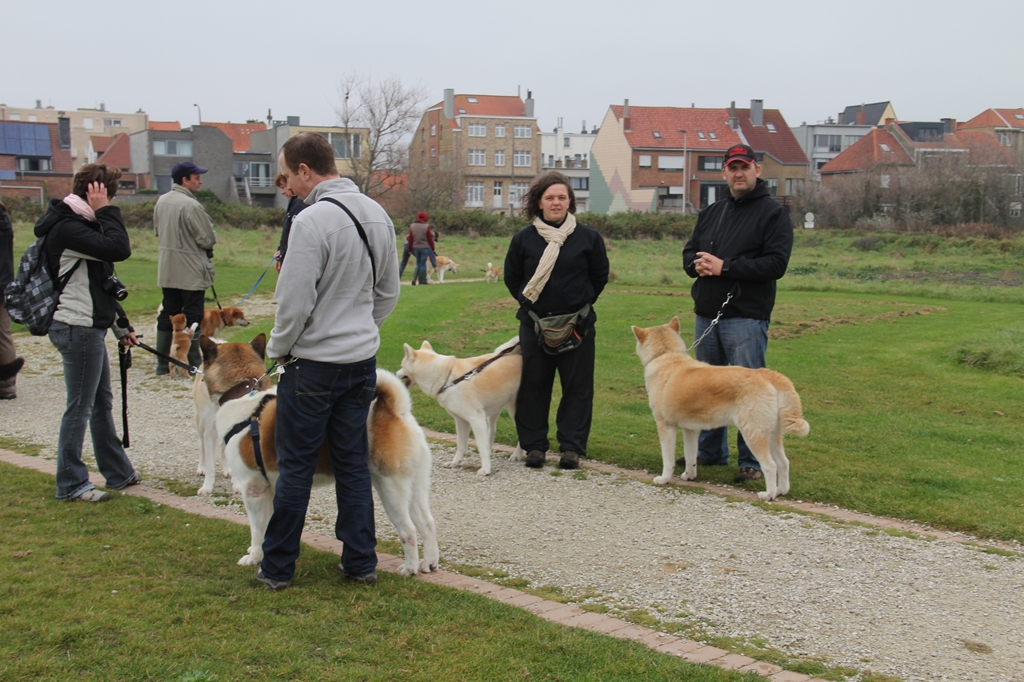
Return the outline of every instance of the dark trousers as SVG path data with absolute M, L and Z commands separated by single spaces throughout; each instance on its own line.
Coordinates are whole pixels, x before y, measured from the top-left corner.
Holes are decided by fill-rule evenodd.
M 416 259 L 416 266 L 413 277 L 413 281 L 418 281 L 419 284 L 427 284 L 427 270 L 426 263 L 432 251 L 428 248 L 415 248 L 412 253 Z
M 279 474 L 274 495 L 274 509 L 263 543 L 264 557 L 261 565 L 264 575 L 275 580 L 290 580 L 294 573 L 315 470 L 321 446 L 326 440 L 335 477 L 338 512 L 335 536 L 344 543 L 341 564 L 347 573 L 358 577 L 374 571 L 377 566 L 375 528 L 370 472 L 368 466 L 369 451 L 366 422 L 369 406 L 375 395 L 376 382 L 375 359 L 353 364 L 332 364 L 300 359 L 288 367 L 278 384 L 276 444 Z
M 168 332 L 175 331 L 170 319 L 172 315 L 184 313 L 186 317 L 186 328 L 195 323 L 201 324 L 204 310 L 204 304 L 205 290 L 194 291 L 168 288 L 162 288 L 163 294 L 162 309 L 157 319 L 157 330 Z
M 548 423 L 554 378 L 557 369 L 562 389 L 562 397 L 556 414 L 557 438 L 561 452 L 572 451 L 585 456 L 592 420 L 594 388 L 595 340 L 596 331 L 593 327 L 577 349 L 561 355 L 548 355 L 538 345 L 533 322 L 520 324 L 520 337 L 523 359 L 521 385 L 517 396 L 515 422 L 521 447 L 526 451 L 536 450 L 545 451 L 549 450 Z

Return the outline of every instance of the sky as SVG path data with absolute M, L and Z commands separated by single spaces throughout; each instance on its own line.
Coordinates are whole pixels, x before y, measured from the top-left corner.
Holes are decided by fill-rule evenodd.
M 747 107 L 751 99 L 763 99 L 765 108 L 780 109 L 790 126 L 826 120 L 849 105 L 889 100 L 901 120 L 968 119 L 991 107 L 1024 107 L 1024 39 L 1024 2 L 1017 0 L 844 2 L 795 0 L 707 2 L 684 0 L 590 0 L 556 3 L 549 0 L 412 2 L 407 0 L 364 2 L 311 0 L 288 3 L 261 0 L 158 3 L 109 1 L 91 5 L 42 0 L 0 0 L 0 39 L 7 59 L 0 73 L 0 104 L 32 108 L 37 100 L 60 109 L 104 106 L 115 114 L 145 110 L 152 120 L 176 120 L 186 127 L 202 120 L 239 122 L 296 116 L 306 125 L 336 125 L 339 81 L 347 72 L 378 80 L 394 76 L 425 93 L 423 109 L 442 100 L 445 87 L 459 94 L 533 95 L 540 128 L 549 132 L 561 117 L 568 131 L 599 125 L 611 104 L 648 106 Z

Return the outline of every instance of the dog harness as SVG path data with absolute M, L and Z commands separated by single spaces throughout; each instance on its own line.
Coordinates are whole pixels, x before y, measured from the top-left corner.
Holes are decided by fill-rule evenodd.
M 225 447 L 230 439 L 247 428 L 250 428 L 255 461 L 265 479 L 269 480 L 266 473 L 260 444 L 259 419 L 264 407 L 271 401 L 277 398 L 275 394 L 269 394 L 263 397 L 255 411 L 248 419 L 238 423 L 223 437 Z
M 478 374 L 489 365 L 513 351 L 519 346 L 519 341 L 494 356 L 455 380 L 445 384 L 438 392 L 439 394 L 461 382 L 471 379 Z

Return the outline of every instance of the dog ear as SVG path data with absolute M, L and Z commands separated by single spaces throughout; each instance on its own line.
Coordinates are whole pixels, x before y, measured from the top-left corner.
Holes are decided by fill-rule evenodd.
M 421 345 L 420 351 L 421 350 L 427 350 L 431 351 L 433 350 L 431 345 L 429 341 L 425 340 L 424 340 Z
M 668 326 L 672 329 L 678 334 L 680 330 L 680 324 L 678 316 L 674 316 L 668 324 Z
M 631 328 L 635 336 L 641 343 L 645 341 L 647 336 L 647 330 L 636 326 L 632 326 Z
M 251 345 L 260 357 L 261 359 L 265 359 L 266 341 L 266 337 L 265 333 L 261 333 L 252 340 Z
M 415 352 L 413 348 L 407 343 L 403 343 L 404 350 L 405 354 L 405 358 L 411 361 L 413 359 Z
M 212 364 L 217 355 L 218 349 L 218 344 L 203 333 L 199 338 L 200 347 L 202 354 L 204 365 Z

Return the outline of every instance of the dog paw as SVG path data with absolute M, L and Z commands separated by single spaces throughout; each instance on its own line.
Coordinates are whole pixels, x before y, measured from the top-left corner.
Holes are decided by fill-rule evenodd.
M 681 477 L 684 480 L 696 480 L 697 476 L 696 470 L 695 469 L 691 471 L 688 470 L 683 473 Z
M 667 484 L 670 480 L 672 476 L 658 476 L 653 479 L 654 483 L 658 485 L 663 485 Z
M 420 572 L 427 573 L 436 571 L 439 567 L 437 563 L 431 563 L 425 559 L 420 562 Z
M 763 501 L 771 501 L 775 499 L 776 495 L 772 495 L 770 492 L 764 491 L 757 494 L 759 499 Z
M 415 565 L 403 564 L 397 571 L 399 575 L 404 576 L 415 576 L 417 573 L 417 568 Z
M 204 484 L 197 492 L 197 496 L 207 496 L 211 495 L 213 490 L 213 486 Z
M 482 466 L 476 473 L 478 477 L 484 477 L 490 475 L 491 472 L 489 468 L 485 470 Z
M 440 465 L 444 468 L 452 468 L 455 466 L 455 462 L 447 462 Z
M 238 560 L 237 564 L 241 566 L 256 566 L 260 564 L 263 556 L 255 556 L 251 554 L 247 554 Z

